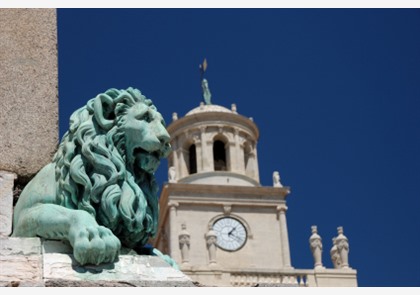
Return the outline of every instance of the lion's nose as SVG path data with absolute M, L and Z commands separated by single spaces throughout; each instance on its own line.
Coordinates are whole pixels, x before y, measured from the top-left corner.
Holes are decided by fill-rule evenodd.
M 164 127 L 160 127 L 161 131 L 157 134 L 157 138 L 158 138 L 160 142 L 164 144 L 169 142 L 170 140 L 170 136 L 169 134 Z
M 161 144 L 164 144 L 169 142 L 170 140 L 170 136 L 167 131 L 165 127 L 159 122 L 161 121 L 154 121 L 152 125 L 153 132 L 154 134 Z
M 164 126 L 159 123 L 155 124 L 151 124 L 151 130 L 149 130 L 147 146 L 149 152 L 159 150 L 164 144 L 169 143 L 170 139 L 170 136 Z

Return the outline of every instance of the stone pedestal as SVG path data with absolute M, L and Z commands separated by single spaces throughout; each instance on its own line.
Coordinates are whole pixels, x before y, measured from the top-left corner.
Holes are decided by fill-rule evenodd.
M 315 279 L 317 287 L 358 287 L 357 278 L 357 271 L 353 269 L 347 268 L 349 269 L 315 269 L 314 274 Z
M 42 280 L 43 276 L 42 271 L 42 267 L 41 242 L 39 238 L 8 238 L 4 237 L 0 239 L 0 286 L 10 285 L 13 286 L 13 283 L 17 284 L 21 283 L 29 286 L 42 284 Z
M 42 241 L 38 238 L 0 238 L 0 286 L 35 286 L 66 287 L 98 287 L 103 286 L 110 287 L 115 286 L 120 287 L 124 286 L 131 287 L 143 286 L 148 287 L 195 287 L 193 281 L 182 272 L 174 268 L 157 256 L 139 255 L 131 251 L 123 249 L 121 254 L 116 262 L 97 266 L 93 265 L 80 266 L 75 260 L 72 254 L 72 249 L 67 243 L 59 241 Z

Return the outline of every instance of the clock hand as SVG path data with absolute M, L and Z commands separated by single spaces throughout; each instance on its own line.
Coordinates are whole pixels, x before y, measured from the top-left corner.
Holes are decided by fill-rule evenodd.
M 229 231 L 228 235 L 229 237 L 232 233 L 232 232 L 236 230 L 236 227 L 233 227 L 231 231 L 230 229 L 230 233 Z
M 232 234 L 231 236 L 239 242 L 240 242 L 241 244 L 242 240 L 241 238 L 237 236 Z

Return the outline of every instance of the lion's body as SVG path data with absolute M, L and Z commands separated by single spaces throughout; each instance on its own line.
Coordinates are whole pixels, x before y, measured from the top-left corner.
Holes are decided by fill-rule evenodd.
M 170 150 L 169 137 L 162 118 L 150 100 L 146 99 L 138 90 L 130 88 L 126 90 L 111 89 L 88 101 L 87 105 L 74 112 L 71 117 L 69 131 L 64 135 L 53 161 L 42 169 L 23 190 L 15 207 L 13 236 L 38 236 L 46 238 L 69 240 L 74 249 L 75 258 L 81 263 L 99 263 L 113 261 L 118 254 L 121 244 L 130 248 L 142 246 L 156 233 L 158 218 L 157 184 L 153 175 L 159 165 L 160 159 L 167 156 Z

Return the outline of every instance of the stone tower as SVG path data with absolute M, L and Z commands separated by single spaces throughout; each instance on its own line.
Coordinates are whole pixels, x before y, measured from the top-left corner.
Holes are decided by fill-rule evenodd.
M 166 127 L 171 137 L 172 154 L 168 157 L 168 182 L 163 185 L 159 201 L 160 211 L 158 233 L 152 242 L 153 246 L 172 257 L 177 263 L 182 271 L 194 280 L 208 286 L 357 286 L 356 272 L 352 270 L 316 268 L 309 270 L 298 270 L 292 266 L 286 215 L 287 210 L 286 199 L 291 189 L 281 183 L 278 170 L 273 172 L 273 183 L 269 187 L 260 184 L 257 151 L 259 129 L 252 119 L 238 113 L 236 105 L 232 104 L 230 109 L 211 103 L 211 95 L 207 80 L 203 79 L 202 87 L 204 101 L 181 117 L 173 113 L 172 122 Z M 322 265 L 322 257 L 318 254 L 316 265 Z
M 289 188 L 277 184 L 266 188 L 260 185 L 257 151 L 259 129 L 252 119 L 238 113 L 235 103 L 229 109 L 223 106 L 210 103 L 210 93 L 207 80 L 203 85 L 203 95 L 208 91 L 204 102 L 181 117 L 174 113 L 171 122 L 167 128 L 171 138 L 172 152 L 168 159 L 168 182 L 161 191 L 159 231 L 153 245 L 168 254 L 178 262 L 182 271 L 198 281 L 209 285 L 226 286 L 242 285 L 239 279 L 243 276 L 251 278 L 255 274 L 267 279 L 277 273 L 275 280 L 279 283 L 284 282 L 293 268 L 291 264 L 286 217 L 286 196 L 290 193 Z M 267 243 L 276 251 L 267 255 L 262 255 L 266 250 Z M 279 275 L 282 270 L 287 276 Z

